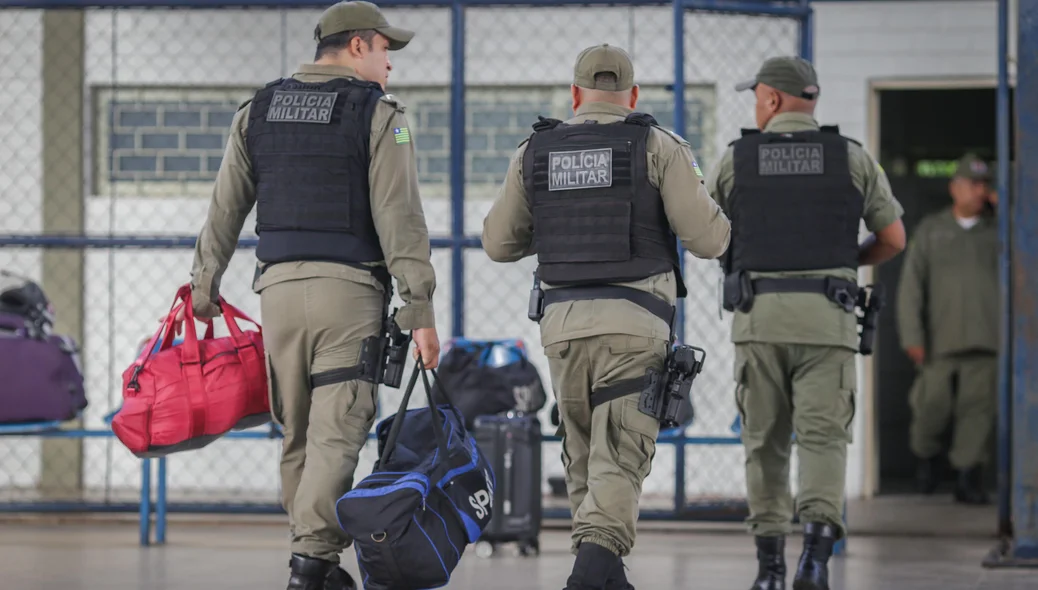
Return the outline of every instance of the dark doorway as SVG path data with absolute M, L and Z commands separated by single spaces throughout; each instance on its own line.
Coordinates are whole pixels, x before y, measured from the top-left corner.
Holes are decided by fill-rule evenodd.
M 880 145 L 878 157 L 890 181 L 894 193 L 905 209 L 903 220 L 910 240 L 917 225 L 925 216 L 949 206 L 948 184 L 956 162 L 965 152 L 972 152 L 992 163 L 996 161 L 996 92 L 994 88 L 968 89 L 884 90 L 879 92 L 880 118 Z M 881 315 L 875 357 L 875 376 L 879 440 L 880 494 L 914 492 L 915 460 L 909 446 L 910 411 L 908 405 L 908 394 L 915 377 L 915 367 L 900 348 L 896 322 L 896 294 L 903 256 L 878 267 L 875 280 L 885 285 L 890 304 Z

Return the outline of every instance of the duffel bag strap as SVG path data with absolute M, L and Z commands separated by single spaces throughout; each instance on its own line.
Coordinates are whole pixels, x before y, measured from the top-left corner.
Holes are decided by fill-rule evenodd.
M 430 386 L 421 357 L 419 356 L 397 412 L 392 423 L 386 441 L 382 456 L 379 461 L 381 465 L 387 464 L 391 457 L 404 422 L 404 417 L 407 411 L 408 402 L 417 382 L 420 373 L 422 376 L 431 415 L 432 426 L 438 447 L 444 459 L 448 456 L 448 442 L 446 438 L 444 418 L 440 413 L 432 395 Z
M 195 317 L 193 310 L 190 291 L 182 288 L 180 293 L 183 293 L 185 314 L 184 327 L 184 340 L 181 351 L 181 371 L 187 382 L 187 392 L 188 400 L 191 410 L 188 414 L 190 438 L 195 438 L 204 435 L 207 421 L 207 405 L 205 398 L 205 385 L 202 373 L 200 348 L 194 323 Z M 211 325 L 207 328 L 206 335 L 211 338 Z M 203 399 L 197 400 L 200 395 Z

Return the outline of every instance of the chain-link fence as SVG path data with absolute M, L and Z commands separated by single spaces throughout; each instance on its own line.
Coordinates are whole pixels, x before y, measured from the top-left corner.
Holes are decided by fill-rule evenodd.
M 0 267 L 39 280 L 57 309 L 57 329 L 81 342 L 89 404 L 78 427 L 101 430 L 120 403 L 121 375 L 169 307 L 177 287 L 189 280 L 192 238 L 203 224 L 232 116 L 239 105 L 268 80 L 290 75 L 313 58 L 313 30 L 321 9 L 300 6 L 205 9 L 206 1 L 173 2 L 166 8 L 35 9 L 25 0 L 24 7 L 0 9 L 0 195 Z M 639 106 L 668 128 L 683 111 L 683 131 L 707 174 L 739 127 L 753 125 L 751 96 L 734 92 L 733 83 L 754 73 L 763 58 L 800 53 L 807 2 L 742 2 L 725 9 L 723 3 L 686 0 L 683 11 L 667 4 L 633 1 L 625 6 L 556 6 L 565 2 L 469 7 L 443 2 L 390 2 L 384 10 L 390 23 L 419 32 L 408 48 L 392 55 L 391 91 L 404 102 L 416 147 L 423 202 L 435 247 L 437 322 L 442 335 L 525 339 L 547 387 L 548 373 L 536 326 L 524 317 L 533 259 L 510 265 L 491 263 L 475 242 L 513 152 L 539 115 L 568 118 L 572 63 L 581 48 L 606 41 L 632 53 L 641 90 Z M 0 506 L 59 500 L 94 506 L 135 502 L 140 484 L 140 463 L 113 438 L 61 439 L 15 436 L 0 438 Z M 279 439 L 220 440 L 203 450 L 172 455 L 168 461 L 168 499 L 177 505 L 275 507 L 279 500 L 278 467 Z M 710 350 L 707 366 L 696 384 L 697 418 L 688 435 L 732 439 L 734 416 L 729 317 L 719 318 L 717 263 L 686 258 L 685 339 Z M 690 505 L 744 497 L 741 446 L 688 445 L 683 473 L 675 477 L 675 446 L 661 444 L 643 494 L 646 507 L 668 508 L 678 480 Z M 254 267 L 252 215 L 223 281 L 222 295 L 260 322 L 259 299 L 250 289 Z M 557 442 L 545 444 L 544 479 L 563 474 Z M 380 417 L 393 413 L 402 392 L 383 388 Z M 358 477 L 367 473 L 375 457 L 371 444 L 363 453 Z M 452 129 L 464 123 L 464 151 L 452 141 Z M 684 91 L 675 99 L 674 80 L 684 78 Z M 683 51 L 675 51 L 675 31 L 681 31 Z M 549 435 L 548 404 L 541 417 Z M 459 164 L 465 175 L 451 176 Z

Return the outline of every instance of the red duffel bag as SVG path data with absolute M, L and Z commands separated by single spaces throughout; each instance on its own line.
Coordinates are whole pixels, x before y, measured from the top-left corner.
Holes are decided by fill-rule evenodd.
M 220 297 L 218 304 L 230 333 L 230 337 L 214 338 L 212 319 L 208 321 L 205 336 L 199 341 L 196 333 L 189 285 L 179 289 L 173 306 L 166 319 L 135 361 L 123 374 L 123 406 L 113 418 L 112 427 L 117 438 L 138 457 L 158 457 L 182 451 L 202 448 L 230 431 L 258 426 L 270 421 L 270 413 L 262 333 L 260 325 Z M 173 320 L 181 307 L 185 308 L 184 339 L 181 345 L 173 346 Z M 260 331 L 241 331 L 235 319 L 254 323 Z M 154 349 L 161 336 L 161 345 Z

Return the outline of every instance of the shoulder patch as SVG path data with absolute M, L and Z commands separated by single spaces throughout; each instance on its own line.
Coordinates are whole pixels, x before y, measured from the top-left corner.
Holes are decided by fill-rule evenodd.
M 393 107 L 400 112 L 405 112 L 406 106 L 399 98 L 392 94 L 383 94 L 379 100 L 387 103 Z

